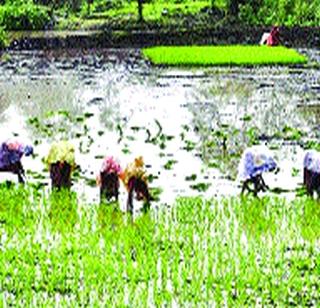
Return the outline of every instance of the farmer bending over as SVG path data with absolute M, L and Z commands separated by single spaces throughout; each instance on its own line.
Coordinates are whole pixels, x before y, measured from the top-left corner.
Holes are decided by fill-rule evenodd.
M 5 141 L 0 146 L 0 171 L 5 172 L 11 172 L 17 175 L 19 183 L 25 183 L 25 174 L 24 169 L 21 162 L 22 156 L 24 155 L 28 156 L 33 154 L 33 147 L 28 145 L 24 146 L 24 145 L 16 141 Z
M 264 33 L 260 41 L 260 45 L 275 46 L 281 45 L 280 44 L 280 34 L 279 27 L 275 26 L 274 26 L 271 31 L 270 33 Z
M 308 195 L 313 196 L 315 191 L 320 197 L 320 153 L 314 150 L 308 150 L 305 154 L 303 162 L 303 183 L 306 188 Z
M 122 180 L 128 191 L 127 211 L 133 214 L 133 200 L 134 198 L 139 201 L 144 200 L 144 211 L 146 211 L 150 206 L 151 197 L 148 189 L 146 171 L 144 165 L 143 158 L 141 157 L 135 158 L 134 162 L 128 165 L 124 171 L 122 175 Z
M 263 172 L 275 171 L 277 168 L 277 164 L 274 159 L 272 154 L 268 148 L 264 146 L 253 146 L 246 149 L 242 155 L 239 165 L 239 169 L 238 178 L 243 182 L 241 194 L 243 194 L 246 189 L 249 193 L 252 192 L 256 196 L 261 191 L 266 191 L 268 188 L 262 176 Z M 253 184 L 253 188 L 250 187 L 250 184 Z
M 116 202 L 118 201 L 119 191 L 119 177 L 122 172 L 120 165 L 112 156 L 105 158 L 102 165 L 101 170 L 100 168 L 100 173 L 97 178 L 97 183 L 100 188 L 100 202 L 102 202 L 104 198 L 109 201 L 114 197 Z
M 51 147 L 48 155 L 46 161 L 49 166 L 50 175 L 52 188 L 58 189 L 64 188 L 69 189 L 71 186 L 71 174 L 75 167 L 76 166 L 75 161 L 75 148 L 70 142 L 66 141 L 60 141 L 58 142 L 54 142 Z

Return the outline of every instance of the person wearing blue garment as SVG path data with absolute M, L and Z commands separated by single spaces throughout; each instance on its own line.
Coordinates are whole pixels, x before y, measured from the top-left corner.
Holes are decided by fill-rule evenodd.
M 33 154 L 33 147 L 29 145 L 24 145 L 17 141 L 4 141 L 0 146 L 0 171 L 5 172 L 11 172 L 17 175 L 19 183 L 25 183 L 25 174 L 23 166 L 21 160 L 23 155 L 28 156 Z
M 253 146 L 246 149 L 242 155 L 239 165 L 239 170 L 238 177 L 242 184 L 242 189 L 241 194 L 244 194 L 245 191 L 252 193 L 256 196 L 261 191 L 266 191 L 268 188 L 262 176 L 266 172 L 274 171 L 278 169 L 278 166 L 275 160 L 271 151 L 267 147 L 263 146 Z M 253 188 L 249 187 L 253 185 Z

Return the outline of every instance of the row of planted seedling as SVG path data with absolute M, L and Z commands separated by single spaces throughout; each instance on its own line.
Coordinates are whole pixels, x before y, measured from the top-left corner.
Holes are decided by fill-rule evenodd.
M 237 198 L 205 201 L 199 198 L 180 198 L 172 206 L 149 212 L 141 216 L 133 223 L 114 206 L 86 204 L 76 198 L 75 194 L 66 192 L 54 193 L 50 196 L 24 188 L 9 189 L 1 187 L 1 206 L 1 248 L 2 254 L 0 287 L 3 302 L 9 305 L 65 304 L 97 305 L 182 305 L 186 303 L 209 305 L 312 305 L 319 301 L 317 273 L 320 265 L 319 237 L 320 233 L 320 215 L 318 202 L 304 197 L 289 202 L 278 198 Z

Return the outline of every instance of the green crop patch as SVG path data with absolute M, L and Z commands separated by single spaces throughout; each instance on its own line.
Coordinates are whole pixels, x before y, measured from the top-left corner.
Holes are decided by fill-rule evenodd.
M 169 208 L 154 200 L 149 212 L 140 214 L 132 221 L 127 214 L 120 211 L 118 203 L 88 204 L 73 192 L 57 191 L 49 195 L 44 191 L 34 189 L 30 186 L 18 187 L 0 184 L 0 244 L 1 252 L 0 273 L 1 307 L 76 307 L 80 306 L 99 307 L 201 306 L 255 307 L 257 302 L 266 307 L 311 306 L 320 301 L 320 295 L 318 291 L 320 255 L 319 247 L 320 229 L 320 209 L 318 201 L 302 196 L 290 201 L 275 197 L 253 198 L 249 197 L 213 199 L 207 200 L 197 197 L 178 198 Z M 151 193 L 158 196 L 162 189 L 154 188 Z
M 166 46 L 146 48 L 142 50 L 143 55 L 154 64 L 158 65 L 181 66 L 211 66 L 234 65 L 276 65 L 303 64 L 307 62 L 307 58 L 299 53 L 295 50 L 281 46 L 277 47 L 259 46 L 247 46 L 236 45 L 232 46 L 171 46 L 173 47 Z

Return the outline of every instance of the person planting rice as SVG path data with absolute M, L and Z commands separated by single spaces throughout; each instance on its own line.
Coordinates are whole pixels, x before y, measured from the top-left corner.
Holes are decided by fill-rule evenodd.
M 103 162 L 102 166 L 100 170 L 100 173 L 97 178 L 97 183 L 100 188 L 100 202 L 102 202 L 104 198 L 109 201 L 114 197 L 116 201 L 118 201 L 119 191 L 119 177 L 122 172 L 120 165 L 112 156 L 105 158 Z
M 75 161 L 75 148 L 70 142 L 66 141 L 61 141 L 57 142 L 54 142 L 51 147 L 48 155 L 46 161 L 49 166 L 49 170 L 50 174 L 52 188 L 59 189 L 64 188 L 69 189 L 71 186 L 71 174 L 75 167 L 76 166 Z
M 239 180 L 243 182 L 241 194 L 243 194 L 246 189 L 249 193 L 252 192 L 256 196 L 261 191 L 266 191 L 268 188 L 262 176 L 264 172 L 274 171 L 278 169 L 277 164 L 272 154 L 268 148 L 264 146 L 253 146 L 246 149 L 242 155 L 239 165 L 239 171 L 238 176 Z M 250 184 L 253 184 L 253 188 L 250 187 Z
M 264 33 L 260 41 L 260 45 L 275 46 L 281 45 L 280 44 L 280 34 L 279 27 L 275 26 L 271 29 L 270 33 Z
M 303 163 L 303 183 L 306 188 L 307 192 L 308 195 L 313 196 L 315 191 L 320 197 L 320 153 L 314 150 L 309 150 L 305 153 Z
M 144 211 L 146 211 L 150 206 L 151 197 L 148 189 L 146 171 L 144 165 L 143 159 L 140 155 L 140 157 L 135 158 L 134 162 L 129 164 L 121 175 L 121 178 L 128 192 L 127 211 L 133 214 L 133 200 L 134 198 L 139 201 L 144 201 Z
M 17 141 L 6 141 L 1 144 L 0 149 L 0 171 L 5 172 L 11 172 L 17 175 L 19 183 L 25 183 L 25 174 L 23 166 L 21 162 L 22 156 L 24 155 L 28 156 L 33 154 L 33 147 L 29 145 L 24 146 L 23 144 Z

